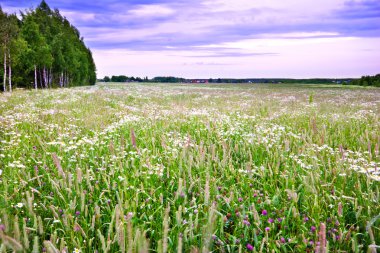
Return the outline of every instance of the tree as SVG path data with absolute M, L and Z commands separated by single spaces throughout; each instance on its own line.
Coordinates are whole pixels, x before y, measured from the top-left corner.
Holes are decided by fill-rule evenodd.
M 1 37 L 1 42 L 2 54 L 4 55 L 3 86 L 3 90 L 6 91 L 7 81 L 8 76 L 8 88 L 11 93 L 12 90 L 12 68 L 13 64 L 12 60 L 14 59 L 13 54 L 19 51 L 17 47 L 17 38 L 19 30 L 19 22 L 16 15 L 8 15 L 2 11 L 0 7 L 0 21 L 1 27 L 0 31 Z
M 0 43 L 2 55 L 4 55 L 4 60 L 3 65 L 4 63 L 3 76 L 3 88 L 4 92 L 6 91 L 6 87 L 7 71 L 7 64 L 6 49 L 5 44 L 6 46 L 6 30 L 7 22 L 7 17 L 6 13 L 3 12 L 1 6 L 0 7 Z
M 78 29 L 71 25 L 69 21 L 60 14 L 59 9 L 52 10 L 44 0 L 36 9 L 21 13 L 21 20 L 18 19 L 16 15 L 9 15 L 3 12 L 0 6 L 0 61 L 5 66 L 0 72 L 3 76 L 3 91 L 7 90 L 6 84 L 8 80 L 9 90 L 12 90 L 13 80 L 19 86 L 28 87 L 31 82 L 34 88 L 66 87 L 77 85 L 93 85 L 96 81 L 96 66 L 90 49 L 86 47 Z

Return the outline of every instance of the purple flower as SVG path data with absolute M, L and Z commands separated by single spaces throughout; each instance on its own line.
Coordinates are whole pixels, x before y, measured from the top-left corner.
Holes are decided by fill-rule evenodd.
M 316 231 L 316 227 L 315 226 L 311 226 L 311 232 L 315 232 Z
M 285 243 L 286 241 L 284 237 L 281 237 L 280 241 L 281 243 Z
M 304 218 L 304 222 L 310 221 L 309 220 L 309 219 L 306 215 Z
M 268 221 L 269 223 L 273 223 L 275 221 L 271 218 L 269 218 Z
M 250 244 L 248 243 L 246 246 L 247 250 L 249 251 L 253 251 L 254 247 Z
M 194 212 L 194 214 L 197 214 L 198 213 L 198 209 L 195 209 Z
M 4 224 L 0 224 L 0 231 L 5 231 L 5 225 Z
M 265 230 L 266 231 L 268 232 L 270 229 L 269 227 L 266 227 Z
M 264 209 L 263 211 L 262 209 L 262 215 L 266 216 L 268 212 L 266 212 L 268 211 Z
M 280 222 L 281 223 L 283 219 L 281 218 L 277 218 L 278 222 Z
M 80 214 L 80 211 L 76 211 L 75 214 L 77 216 L 81 215 Z
M 239 202 L 242 202 L 243 200 L 240 196 L 238 199 Z
M 212 239 L 215 240 L 217 239 L 217 236 L 216 235 L 212 235 Z
M 251 225 L 249 221 L 247 220 L 243 220 L 243 224 L 247 225 L 245 226 L 250 226 Z
M 80 227 L 77 225 L 74 226 L 74 231 L 77 232 L 81 231 L 80 230 Z

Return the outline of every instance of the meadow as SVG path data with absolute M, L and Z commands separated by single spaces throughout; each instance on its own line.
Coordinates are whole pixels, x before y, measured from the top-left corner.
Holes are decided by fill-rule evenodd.
M 380 250 L 380 89 L 374 88 L 309 85 L 249 84 L 234 85 L 230 84 L 99 84 L 95 86 L 52 90 L 17 90 L 12 93 L 0 94 L 0 252 L 163 252 L 375 252 Z

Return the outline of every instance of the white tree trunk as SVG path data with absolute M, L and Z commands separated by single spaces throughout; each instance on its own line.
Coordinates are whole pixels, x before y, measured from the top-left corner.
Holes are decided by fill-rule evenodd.
M 12 74 L 11 59 L 10 50 L 8 49 L 9 64 L 8 69 L 9 67 L 9 80 L 8 78 L 9 82 L 9 91 L 12 92 Z
M 3 86 L 4 92 L 6 92 L 6 88 L 7 72 L 7 62 L 6 51 L 4 48 L 4 73 Z
M 34 66 L 34 72 L 35 78 L 34 82 L 35 90 L 37 90 L 38 89 L 37 84 L 37 68 L 35 64 Z
M 45 88 L 48 88 L 47 77 L 46 68 L 44 65 L 43 70 L 43 79 Z

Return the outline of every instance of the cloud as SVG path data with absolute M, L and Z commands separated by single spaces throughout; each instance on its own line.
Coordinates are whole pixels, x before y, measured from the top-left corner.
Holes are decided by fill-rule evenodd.
M 152 5 L 153 4 L 149 5 L 140 5 L 136 7 L 136 8 L 129 11 L 130 14 L 135 17 L 156 17 L 169 16 L 175 13 L 175 10 L 172 9 L 168 7 L 161 5 L 156 5 L 158 4 Z
M 53 8 L 57 7 L 80 31 L 86 42 L 95 52 L 99 73 L 103 74 L 119 68 L 115 64 L 121 64 L 126 70 L 138 73 L 148 70 L 154 74 L 182 71 L 188 74 L 211 75 L 225 71 L 229 75 L 249 76 L 250 66 L 254 66 L 263 73 L 272 74 L 277 73 L 285 76 L 286 72 L 274 69 L 276 67 L 294 73 L 315 75 L 311 71 L 297 66 L 299 64 L 319 69 L 321 75 L 332 75 L 322 69 L 328 65 L 321 59 L 321 55 L 334 57 L 338 66 L 331 64 L 329 68 L 345 75 L 350 72 L 343 70 L 341 61 L 355 61 L 368 59 L 369 66 L 345 63 L 345 68 L 353 73 L 380 69 L 379 63 L 374 62 L 372 55 L 380 56 L 376 44 L 380 35 L 380 0 L 321 0 L 317 3 L 313 0 L 289 0 L 285 1 L 271 0 L 262 1 L 242 0 L 179 0 L 175 1 L 165 0 L 111 0 L 99 1 L 49 0 L 49 5 Z M 3 9 L 14 12 L 38 5 L 39 1 L 18 1 L 2 0 Z M 266 68 L 255 66 L 259 62 L 266 62 Z M 131 65 L 123 59 L 132 59 L 136 67 Z M 121 58 L 113 52 L 122 52 L 125 58 Z M 231 66 L 228 71 L 222 68 L 225 65 Z M 182 66 L 192 67 L 191 72 Z M 140 57 L 145 57 L 149 60 L 143 61 Z M 159 68 L 163 73 L 156 73 Z M 221 65 L 214 64 L 217 60 Z

